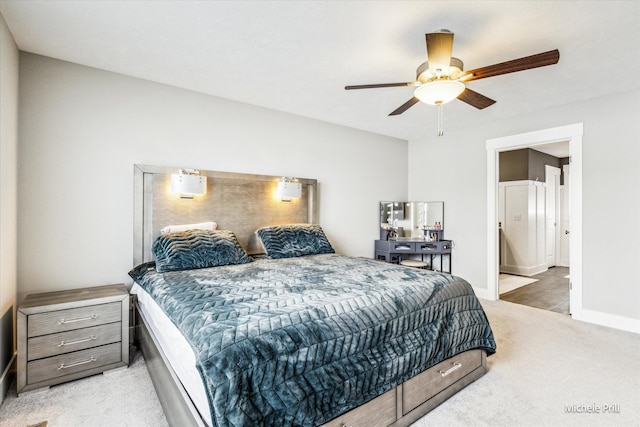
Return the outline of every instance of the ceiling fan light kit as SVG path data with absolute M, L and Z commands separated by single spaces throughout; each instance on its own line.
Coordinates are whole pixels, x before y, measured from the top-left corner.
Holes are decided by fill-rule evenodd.
M 414 91 L 414 96 L 423 102 L 432 105 L 439 105 L 447 103 L 457 98 L 465 89 L 465 85 L 458 80 L 440 79 L 436 79 L 421 85 Z
M 466 87 L 465 83 L 475 80 L 556 64 L 559 60 L 559 53 L 558 49 L 467 71 L 463 71 L 463 63 L 460 59 L 452 57 L 453 33 L 445 29 L 425 35 L 427 48 L 427 61 L 421 64 L 416 71 L 416 81 L 412 82 L 373 84 L 345 86 L 345 90 L 390 87 L 404 87 L 409 86 L 416 87 L 413 97 L 388 115 L 390 116 L 399 115 L 414 105 L 419 102 L 438 106 L 438 136 L 442 136 L 442 105 L 456 99 L 466 103 L 478 109 L 483 109 L 493 105 L 495 101 Z

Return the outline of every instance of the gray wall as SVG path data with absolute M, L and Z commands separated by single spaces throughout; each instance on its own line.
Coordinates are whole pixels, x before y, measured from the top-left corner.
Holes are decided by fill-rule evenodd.
M 528 149 L 520 149 L 518 150 L 507 151 L 499 154 L 499 181 L 502 182 L 512 181 L 529 180 L 529 154 Z
M 192 167 L 214 170 L 318 178 L 320 189 L 321 222 L 339 253 L 371 257 L 373 241 L 378 235 L 378 201 L 383 200 L 445 200 L 446 236 L 455 240 L 454 273 L 469 280 L 479 291 L 486 290 L 486 139 L 583 122 L 583 236 L 583 309 L 640 320 L 640 271 L 636 268 L 640 255 L 640 194 L 635 190 L 640 180 L 640 133 L 637 123 L 640 95 L 637 91 L 580 102 L 446 133 L 442 138 L 427 137 L 408 142 L 217 98 L 30 54 L 21 54 L 18 179 L 19 183 L 18 276 L 20 293 L 129 281 L 126 273 L 132 265 L 132 177 L 134 163 Z M 376 153 L 394 151 L 398 170 L 408 166 L 408 177 L 395 173 L 380 180 L 379 171 L 389 168 L 385 158 Z M 620 237 L 616 251 L 602 251 L 601 224 L 609 224 L 608 235 Z M 431 157 L 437 151 L 439 161 L 430 164 L 430 179 L 425 182 L 422 159 Z
M 546 180 L 546 176 L 545 165 L 547 165 L 559 168 L 561 167 L 560 159 L 556 157 L 543 153 L 533 149 L 528 149 L 529 155 L 529 170 L 528 179 L 532 181 L 545 182 Z
M 406 170 L 407 141 L 392 138 L 270 110 L 27 53 L 21 53 L 20 72 L 19 232 L 18 243 L 19 300 L 27 293 L 131 281 L 126 273 L 132 268 L 133 224 L 133 164 L 144 164 L 270 175 L 279 175 L 319 179 L 320 222 L 338 253 L 372 257 L 374 240 L 378 235 L 378 205 L 380 200 L 405 200 L 407 192 L 407 177 L 401 173 L 380 180 L 379 171 L 388 168 L 388 159 L 378 153 L 396 152 L 398 170 Z
M 583 207 L 583 309 L 632 320 L 637 327 L 640 317 L 640 272 L 637 267 L 640 260 L 640 195 L 638 188 L 640 181 L 640 128 L 637 123 L 640 112 L 640 91 L 636 90 L 614 95 L 592 99 L 455 131 L 448 132 L 441 138 L 431 137 L 409 141 L 409 200 L 445 200 L 445 235 L 455 241 L 453 272 L 466 278 L 481 291 L 486 290 L 487 260 L 486 250 L 487 234 L 487 153 L 485 147 L 486 140 L 577 123 L 584 123 L 583 148 Z M 422 159 L 437 151 L 439 162 L 430 163 L 430 181 L 425 184 Z M 602 226 L 607 226 L 607 235 L 616 239 L 615 251 L 603 244 Z
M 507 151 L 499 153 L 499 182 L 526 180 L 545 182 L 545 165 L 561 168 L 561 159 L 533 149 L 527 148 L 523 149 Z
M 0 16 L 0 401 L 1 403 L 10 382 L 10 378 L 2 376 L 15 351 L 15 341 L 13 336 L 16 300 L 17 277 L 17 152 L 18 124 L 17 120 L 18 108 L 18 49 L 1 15 Z

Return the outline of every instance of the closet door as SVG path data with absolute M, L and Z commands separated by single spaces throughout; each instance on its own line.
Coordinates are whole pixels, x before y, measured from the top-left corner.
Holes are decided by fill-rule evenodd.
M 498 209 L 499 245 L 499 262 L 500 272 L 502 272 L 502 267 L 505 263 L 506 255 L 506 250 L 505 231 L 506 227 L 505 206 L 505 188 L 503 183 L 499 183 Z
M 559 215 L 559 205 L 558 201 L 559 197 L 560 169 L 547 165 L 545 167 L 545 187 L 546 191 L 545 202 L 546 244 L 546 261 L 547 267 L 552 267 L 557 265 L 558 249 L 559 244 L 558 225 L 560 220 Z
M 570 169 L 569 165 L 563 165 L 564 179 L 564 184 L 561 188 L 560 193 L 560 222 L 561 226 L 559 229 L 560 240 L 558 266 L 570 267 L 570 228 L 571 224 L 570 205 L 570 188 L 569 183 Z

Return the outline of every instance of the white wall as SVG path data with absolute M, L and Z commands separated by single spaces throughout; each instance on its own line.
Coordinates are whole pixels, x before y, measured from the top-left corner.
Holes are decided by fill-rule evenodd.
M 580 102 L 447 133 L 441 138 L 429 137 L 408 142 L 372 134 L 33 55 L 21 54 L 19 124 L 20 128 L 18 266 L 19 298 L 28 292 L 128 281 L 132 249 L 132 172 L 134 163 L 196 167 L 205 169 L 314 178 L 320 181 L 321 223 L 339 252 L 359 256 L 372 256 L 373 241 L 378 235 L 378 200 L 445 200 L 445 236 L 455 241 L 453 272 L 469 280 L 475 287 L 486 290 L 486 139 L 584 122 L 583 153 L 583 309 L 640 320 L 640 221 L 640 152 L 638 118 L 640 111 L 640 95 L 637 91 Z M 389 166 L 381 154 L 391 151 L 396 159 L 408 158 L 408 181 L 398 174 L 379 174 Z M 440 162 L 429 161 L 430 181 L 424 182 L 424 159 L 432 159 L 435 152 Z M 394 164 L 400 171 L 405 162 Z
M 133 167 L 135 163 L 319 179 L 320 222 L 337 251 L 349 255 L 373 257 L 373 241 L 378 237 L 379 200 L 404 200 L 407 195 L 407 179 L 401 174 L 380 174 L 389 164 L 385 153 L 394 152 L 396 159 L 407 159 L 407 142 L 400 140 L 274 111 L 26 53 L 21 53 L 20 71 L 19 234 L 19 299 L 26 293 L 130 281 L 126 274 L 132 266 L 133 200 Z M 393 165 L 402 171 L 407 164 L 401 160 Z
M 536 112 L 457 131 L 446 132 L 444 136 L 409 141 L 409 200 L 445 200 L 445 237 L 453 239 L 456 244 L 454 251 L 454 273 L 467 279 L 480 290 L 487 290 L 486 219 L 487 205 L 485 141 L 489 139 L 584 122 L 583 153 L 583 309 L 634 320 L 640 320 L 640 233 L 640 149 L 640 90 L 603 97 Z M 432 180 L 428 184 L 424 182 L 424 159 L 432 158 L 436 152 L 439 163 L 429 162 Z
M 18 71 L 19 56 L 17 47 L 1 15 L 0 16 L 0 318 L 13 307 L 12 316 L 15 320 L 17 276 L 17 156 Z M 15 351 L 15 342 L 12 331 L 8 337 L 5 334 L 10 325 L 0 324 L 0 372 L 0 403 L 9 385 L 9 379 L 3 376 L 6 367 Z M 7 317 L 5 321 L 11 320 Z

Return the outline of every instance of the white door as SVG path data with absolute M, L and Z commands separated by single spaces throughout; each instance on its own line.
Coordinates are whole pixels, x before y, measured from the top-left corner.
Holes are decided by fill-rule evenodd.
M 505 214 L 506 210 L 505 203 L 506 191 L 504 185 L 501 183 L 499 183 L 498 197 L 499 209 L 498 207 L 499 235 L 499 268 L 501 268 L 505 263 L 506 244 L 505 237 L 506 221 Z
M 570 200 L 570 190 L 569 181 L 570 165 L 563 165 L 564 179 L 564 184 L 560 189 L 560 222 L 561 226 L 559 230 L 560 246 L 558 261 L 558 266 L 569 267 L 570 265 L 570 227 L 571 223 Z
M 559 203 L 558 202 L 560 178 L 561 169 L 547 165 L 545 167 L 545 185 L 546 189 L 545 204 L 546 242 L 546 257 L 547 267 L 552 267 L 557 265 L 557 251 L 556 249 L 559 244 L 559 236 L 557 232 Z

